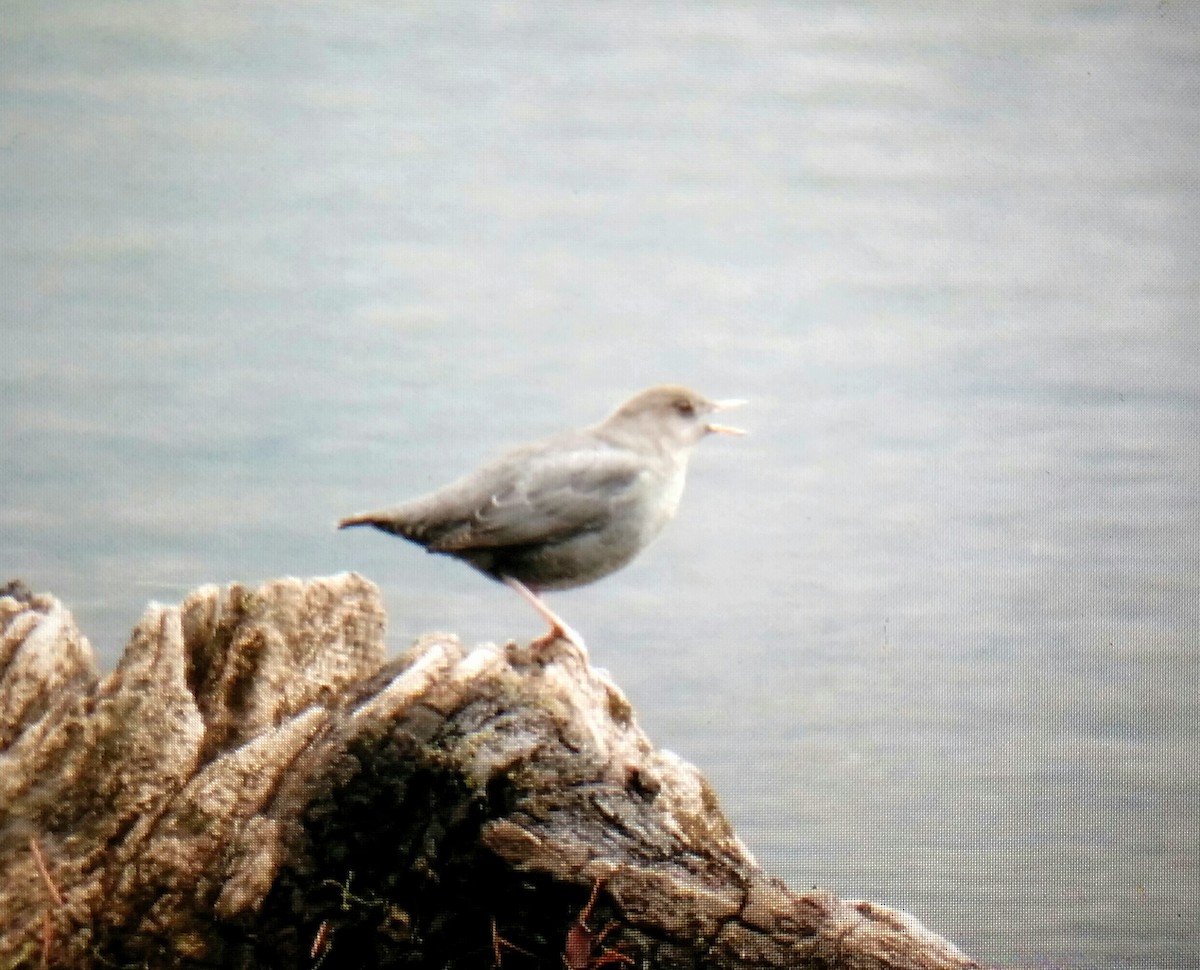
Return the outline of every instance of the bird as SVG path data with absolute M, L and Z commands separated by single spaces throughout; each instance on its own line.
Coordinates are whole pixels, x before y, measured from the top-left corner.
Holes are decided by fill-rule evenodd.
M 452 483 L 401 504 L 340 519 L 338 529 L 370 526 L 424 547 L 428 552 L 455 557 L 492 579 L 504 583 L 527 601 L 549 626 L 548 632 L 530 643 L 534 651 L 562 637 L 585 651 L 583 637 L 565 623 L 540 597 L 543 592 L 569 589 L 592 583 L 624 567 L 654 540 L 676 513 L 684 487 L 689 457 L 695 445 L 711 433 L 742 435 L 744 430 L 710 421 L 714 413 L 746 403 L 741 400 L 710 400 L 682 386 L 670 383 L 641 390 L 596 425 L 564 432 L 513 448 Z

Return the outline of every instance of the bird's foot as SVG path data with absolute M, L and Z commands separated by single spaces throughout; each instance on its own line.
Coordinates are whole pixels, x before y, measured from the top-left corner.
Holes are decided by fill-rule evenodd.
M 555 624 L 544 634 L 536 638 L 530 642 L 530 649 L 535 653 L 548 647 L 553 643 L 560 640 L 575 646 L 583 658 L 587 658 L 587 648 L 583 638 L 578 632 L 565 624 Z
M 582 636 L 565 623 L 539 596 L 514 577 L 504 576 L 502 581 L 516 592 L 531 605 L 550 626 L 549 632 L 531 641 L 530 647 L 533 652 L 538 652 L 558 640 L 563 640 L 577 648 L 581 659 L 586 661 L 587 649 Z

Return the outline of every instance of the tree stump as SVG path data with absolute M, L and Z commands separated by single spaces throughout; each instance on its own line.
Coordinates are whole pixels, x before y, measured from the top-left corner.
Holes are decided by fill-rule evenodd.
M 453 636 L 429 635 L 389 663 L 384 644 L 385 616 L 376 587 L 358 575 L 280 580 L 251 591 L 239 586 L 197 588 L 179 607 L 150 606 L 112 674 L 99 678 L 90 646 L 59 601 L 12 583 L 0 592 L 0 967 L 332 967 L 678 968 L 960 968 L 978 965 L 904 913 L 820 891 L 797 892 L 763 873 L 731 829 L 710 786 L 693 766 L 650 744 L 622 691 L 563 640 L 535 653 L 515 643 L 467 648 Z

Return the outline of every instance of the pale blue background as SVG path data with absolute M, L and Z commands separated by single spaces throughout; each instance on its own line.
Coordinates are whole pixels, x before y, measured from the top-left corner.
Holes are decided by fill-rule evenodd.
M 5 2 L 0 27 L 0 296 L 4 325 L 0 567 L 65 600 L 110 666 L 148 599 L 176 601 L 194 584 L 361 570 L 383 587 L 396 651 L 424 631 L 451 629 L 472 641 L 537 634 L 539 622 L 510 592 L 383 535 L 333 533 L 336 516 L 426 491 L 509 443 L 598 418 L 630 392 L 666 378 L 753 402 L 739 417 L 753 437 L 703 443 L 678 522 L 636 565 L 600 585 L 551 598 L 629 693 L 650 736 L 703 767 L 749 846 L 772 873 L 907 909 L 981 958 L 1022 967 L 1184 967 L 1200 962 L 1200 813 L 1197 794 L 1200 426 L 1197 247 L 1200 134 L 1200 4 L 1178 2 L 981 4 L 696 3 L 179 3 Z

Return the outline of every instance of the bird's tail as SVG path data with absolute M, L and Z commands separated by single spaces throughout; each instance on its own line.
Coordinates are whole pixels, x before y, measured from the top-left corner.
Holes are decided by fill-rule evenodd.
M 342 529 L 350 527 L 367 525 L 380 527 L 382 523 L 380 517 L 375 513 L 365 513 L 347 517 L 338 521 L 337 528 Z
M 360 526 L 370 526 L 391 534 L 414 541 L 420 541 L 419 537 L 420 529 L 407 516 L 400 514 L 399 510 L 378 510 L 372 512 L 362 513 L 343 518 L 337 524 L 338 529 Z

